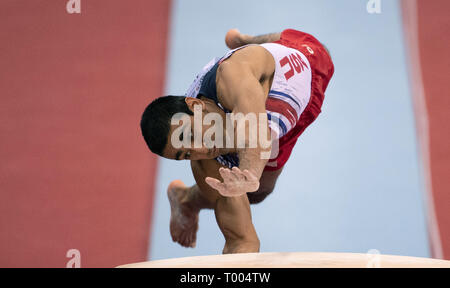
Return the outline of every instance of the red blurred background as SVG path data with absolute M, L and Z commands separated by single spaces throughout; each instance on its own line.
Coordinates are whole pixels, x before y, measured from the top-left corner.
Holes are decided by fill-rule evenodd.
M 151 98 L 161 95 L 163 91 L 170 2 L 165 0 L 153 1 L 139 0 L 129 1 L 109 0 L 81 1 L 82 14 L 70 14 L 66 12 L 66 0 L 2 0 L 0 4 L 0 83 L 1 91 L 0 124 L 1 135 L 0 150 L 0 190 L 2 194 L 0 225 L 0 267 L 65 267 L 67 262 L 66 253 L 71 248 L 80 250 L 82 267 L 109 267 L 125 263 L 145 260 L 147 254 L 153 193 L 153 183 L 156 162 L 141 139 L 139 124 L 141 113 Z

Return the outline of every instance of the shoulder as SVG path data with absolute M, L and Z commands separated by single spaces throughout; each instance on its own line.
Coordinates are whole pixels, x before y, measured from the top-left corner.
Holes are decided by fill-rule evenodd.
M 220 64 L 217 71 L 218 76 L 225 74 L 235 73 L 240 74 L 248 72 L 251 72 L 254 76 L 258 78 L 264 75 L 270 75 L 274 72 L 275 68 L 275 62 L 272 55 L 264 48 L 258 45 L 250 45 L 238 50 Z

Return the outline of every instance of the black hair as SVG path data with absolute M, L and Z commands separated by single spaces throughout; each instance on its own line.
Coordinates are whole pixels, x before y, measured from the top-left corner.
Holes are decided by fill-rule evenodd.
M 160 97 L 151 102 L 146 108 L 143 113 L 140 124 L 142 134 L 147 145 L 152 152 L 161 156 L 168 141 L 168 136 L 170 129 L 170 122 L 173 115 L 180 112 L 190 115 L 194 115 L 187 105 L 184 96 L 174 96 L 170 95 L 166 96 Z

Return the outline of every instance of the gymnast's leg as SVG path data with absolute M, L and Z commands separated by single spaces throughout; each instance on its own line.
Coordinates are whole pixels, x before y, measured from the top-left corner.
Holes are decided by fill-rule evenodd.
M 225 39 L 226 44 L 230 49 L 234 49 L 244 45 L 251 44 L 259 44 L 268 43 L 276 41 L 280 39 L 281 33 L 273 33 L 262 35 L 257 36 L 253 36 L 245 34 L 241 34 L 238 29 L 230 29 L 227 33 Z

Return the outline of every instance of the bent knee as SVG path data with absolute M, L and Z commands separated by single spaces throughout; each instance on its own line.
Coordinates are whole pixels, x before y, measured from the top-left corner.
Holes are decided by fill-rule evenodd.
M 255 192 L 248 192 L 247 194 L 250 204 L 257 204 L 263 201 L 267 196 L 273 192 L 274 188 L 269 188 L 271 189 L 261 189 Z

